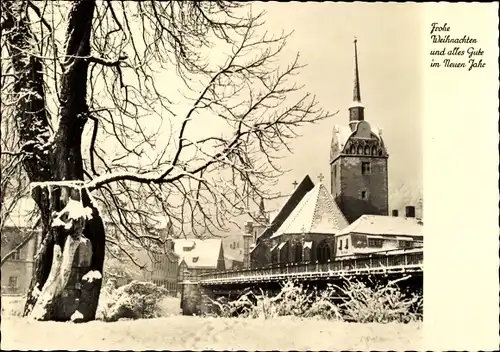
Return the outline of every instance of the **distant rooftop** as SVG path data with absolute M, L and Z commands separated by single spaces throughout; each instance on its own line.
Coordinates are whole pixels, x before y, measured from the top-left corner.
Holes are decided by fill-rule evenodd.
M 414 218 L 376 215 L 363 215 L 337 234 L 340 235 L 351 233 L 357 233 L 375 235 L 398 235 L 421 236 L 423 235 L 423 223 L 420 219 Z
M 207 239 L 203 240 L 197 239 L 174 239 L 174 251 L 179 257 L 180 261 L 184 260 L 188 268 L 217 268 L 219 256 L 222 246 L 222 239 Z

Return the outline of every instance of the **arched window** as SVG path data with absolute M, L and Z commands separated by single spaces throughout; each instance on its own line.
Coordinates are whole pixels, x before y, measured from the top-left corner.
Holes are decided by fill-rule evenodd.
M 355 154 L 355 146 L 353 145 L 351 145 L 350 150 L 350 154 Z
M 370 147 L 369 146 L 365 146 L 365 155 L 370 155 Z
M 317 256 L 316 257 L 319 263 L 322 264 L 327 263 L 328 259 L 329 261 L 331 257 L 331 252 L 330 245 L 325 241 L 327 240 L 323 240 L 318 246 L 316 252 Z
M 372 148 L 372 154 L 374 157 L 377 153 L 377 149 L 374 145 Z
M 381 150 L 379 150 L 379 156 L 382 156 L 383 155 L 383 151 Z
M 360 144 L 358 147 L 358 149 L 357 153 L 361 155 L 363 154 L 363 148 Z
M 302 260 L 302 245 L 299 241 L 298 243 L 295 243 L 294 250 L 294 262 L 297 263 L 301 262 Z

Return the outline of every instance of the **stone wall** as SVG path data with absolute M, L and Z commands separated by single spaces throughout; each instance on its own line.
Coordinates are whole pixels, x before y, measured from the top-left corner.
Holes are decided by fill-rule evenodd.
M 274 241 L 268 240 L 267 244 L 262 242 L 256 247 L 252 253 L 252 268 L 257 268 L 272 264 L 272 257 L 270 250 L 273 246 L 279 243 L 283 240 L 288 240 L 287 245 L 283 247 L 279 257 L 277 254 L 275 257 L 276 262 L 274 264 L 281 262 L 281 264 L 297 262 L 295 255 L 295 246 L 299 246 L 302 250 L 302 258 L 300 262 L 310 261 L 311 262 L 318 260 L 317 255 L 317 248 L 318 244 L 325 240 L 330 245 L 330 260 L 334 260 L 335 254 L 335 239 L 333 235 L 327 234 L 315 234 L 307 233 L 309 234 L 286 235 L 283 237 Z M 303 243 L 305 242 L 312 242 L 312 245 L 310 249 L 304 248 Z M 274 251 L 278 251 L 277 247 Z M 282 257 L 286 254 L 286 258 Z
M 212 301 L 215 299 L 211 289 L 207 287 L 203 287 L 196 282 L 186 281 L 182 283 L 181 306 L 182 314 L 190 316 L 195 315 L 205 315 L 215 311 L 216 307 Z
M 181 306 L 182 314 L 191 316 L 192 315 L 200 315 L 201 309 L 201 291 L 198 283 L 186 281 L 182 283 Z
M 257 245 L 250 254 L 250 260 L 251 260 L 250 264 L 251 268 L 259 268 L 270 263 L 271 258 L 269 250 L 270 249 L 268 245 L 263 241 Z
M 388 180 L 387 157 L 358 156 L 342 156 L 340 160 L 339 174 L 340 192 L 335 199 L 349 223 L 353 222 L 363 214 L 382 215 L 388 215 Z M 370 174 L 362 175 L 362 162 L 370 162 L 371 168 Z M 366 199 L 362 199 L 362 192 L 366 192 Z

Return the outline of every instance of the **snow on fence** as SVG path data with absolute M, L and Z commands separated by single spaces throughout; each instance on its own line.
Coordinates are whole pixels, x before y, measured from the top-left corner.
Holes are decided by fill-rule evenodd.
M 401 253 L 387 254 L 384 256 L 366 256 L 355 258 L 330 261 L 324 264 L 307 262 L 303 263 L 293 263 L 281 265 L 275 265 L 261 268 L 211 273 L 201 275 L 200 284 L 221 284 L 225 283 L 269 281 L 280 280 L 288 278 L 292 279 L 321 277 L 337 277 L 368 274 L 382 274 L 412 272 L 423 272 L 423 249 L 417 249 Z

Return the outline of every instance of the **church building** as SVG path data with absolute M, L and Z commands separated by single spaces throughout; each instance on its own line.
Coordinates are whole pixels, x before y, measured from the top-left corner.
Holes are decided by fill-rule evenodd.
M 277 264 L 308 262 L 326 263 L 342 256 L 373 254 L 382 249 L 403 250 L 421 246 L 423 239 L 421 233 L 422 221 L 413 217 L 409 211 L 406 217 L 389 216 L 388 191 L 388 153 L 382 138 L 382 131 L 365 120 L 365 112 L 361 97 L 357 44 L 355 39 L 354 44 L 354 78 L 353 101 L 349 109 L 349 118 L 345 125 L 334 125 L 330 150 L 331 188 L 329 192 L 321 181 L 315 185 L 307 174 L 274 218 L 250 247 L 250 266 L 254 268 Z M 415 209 L 410 206 L 406 209 Z
M 353 101 L 349 109 L 349 123 L 345 126 L 334 125 L 330 156 L 331 176 L 331 191 L 334 198 L 350 224 L 364 214 L 379 215 L 388 215 L 388 154 L 383 141 L 381 131 L 370 124 L 365 119 L 365 112 L 361 97 L 358 62 L 357 47 L 355 39 L 355 61 L 354 78 Z

